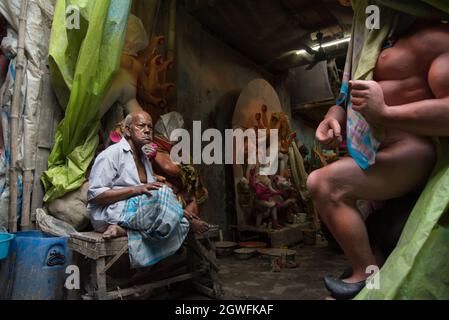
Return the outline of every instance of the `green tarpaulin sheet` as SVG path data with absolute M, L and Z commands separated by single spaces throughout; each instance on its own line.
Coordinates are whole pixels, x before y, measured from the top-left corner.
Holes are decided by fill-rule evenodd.
M 61 104 L 65 109 L 65 117 L 58 127 L 53 148 L 48 161 L 48 169 L 41 177 L 46 193 L 43 201 L 48 201 L 58 198 L 70 191 L 78 189 L 86 179 L 85 174 L 94 157 L 98 142 L 98 133 L 100 122 L 98 114 L 98 108 L 108 88 L 115 73 L 119 67 L 121 52 L 124 42 L 131 0 L 103 0 L 99 1 L 75 0 L 58 0 L 55 10 L 49 50 L 50 54 L 50 66 L 53 85 L 57 96 Z M 80 13 L 79 28 L 67 28 L 76 25 L 76 13 Z
M 380 271 L 379 275 L 380 287 L 372 289 L 365 288 L 355 299 L 449 299 L 449 216 L 448 212 L 449 200 L 449 141 L 446 137 L 438 140 L 438 161 L 428 182 L 409 218 L 396 247 Z M 377 0 L 370 3 L 379 5 L 381 15 L 392 9 L 422 18 L 445 19 L 449 18 L 449 4 L 447 0 Z M 362 7 L 357 7 L 361 0 L 353 0 L 354 10 L 365 10 L 366 4 Z M 391 28 L 387 24 L 380 28 Z M 358 23 L 365 23 L 363 20 Z

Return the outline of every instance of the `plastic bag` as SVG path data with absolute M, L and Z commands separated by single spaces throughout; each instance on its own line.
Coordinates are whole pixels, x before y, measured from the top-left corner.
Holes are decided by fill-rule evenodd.
M 68 237 L 74 233 L 78 233 L 71 225 L 65 222 L 55 218 L 49 215 L 43 209 L 39 208 L 36 211 L 36 220 L 40 229 L 44 232 L 56 236 L 64 237 Z

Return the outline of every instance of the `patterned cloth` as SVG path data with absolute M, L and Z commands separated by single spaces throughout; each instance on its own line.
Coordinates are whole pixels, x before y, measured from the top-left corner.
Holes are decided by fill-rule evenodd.
M 190 196 L 195 197 L 197 204 L 202 205 L 208 198 L 208 190 L 204 186 L 197 170 L 193 165 L 185 164 L 179 164 L 180 171 L 180 175 L 179 177 L 182 183 L 182 191 L 186 191 Z M 160 135 L 155 134 L 153 139 L 158 149 L 158 152 L 170 154 L 173 144 L 164 137 Z M 187 204 L 183 196 L 179 195 L 178 199 L 183 205 L 184 208 Z
M 171 140 L 171 136 L 175 129 L 179 129 L 184 127 L 184 120 L 182 115 L 177 112 L 169 112 L 169 113 L 162 115 L 155 125 L 154 141 L 158 147 L 158 152 L 170 153 L 173 146 L 176 142 Z M 180 177 L 182 184 L 182 191 L 187 191 L 190 197 L 195 197 L 197 204 L 202 204 L 208 199 L 208 192 L 202 182 L 198 172 L 193 165 L 181 164 L 179 165 L 180 171 Z M 180 195 L 178 199 L 185 207 L 187 204 L 187 199 L 185 199 L 185 195 Z
M 204 186 L 198 172 L 193 165 L 188 165 L 182 164 L 184 165 L 180 165 L 181 173 L 180 177 L 183 185 L 183 189 L 187 191 L 187 192 L 195 197 L 197 204 L 202 205 L 208 198 L 208 190 Z
M 170 188 L 165 186 L 160 189 L 151 192 L 152 196 L 142 195 L 128 199 L 126 203 L 120 219 L 119 225 L 127 229 L 129 254 L 132 268 L 137 268 L 150 266 L 174 254 L 181 246 L 186 237 L 189 230 L 189 224 L 187 220 L 183 215 L 183 209 Z
M 350 100 L 349 83 L 350 79 L 357 80 L 372 80 L 373 76 L 373 72 L 380 52 L 385 41 L 391 29 L 392 22 L 395 17 L 391 10 L 383 11 L 381 15 L 381 24 L 384 28 L 370 30 L 366 27 L 366 23 L 367 16 L 365 12 L 366 7 L 371 3 L 367 0 L 357 0 L 352 2 L 354 13 L 351 41 L 348 50 L 340 95 L 337 101 L 337 105 L 346 107 L 347 113 L 347 145 L 348 151 L 351 156 L 357 163 L 364 170 L 375 163 L 375 158 L 382 139 L 382 132 L 377 128 L 373 128 L 360 113 L 353 110 Z

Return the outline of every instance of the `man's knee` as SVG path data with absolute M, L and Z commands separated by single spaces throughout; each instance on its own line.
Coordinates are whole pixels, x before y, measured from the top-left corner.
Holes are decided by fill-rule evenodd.
M 326 167 L 314 171 L 310 174 L 307 180 L 307 188 L 311 196 L 314 201 L 323 202 L 333 202 L 337 203 L 344 200 L 347 195 L 346 189 L 342 184 L 338 183 L 332 168 Z
M 330 187 L 329 189 L 328 177 L 323 173 L 324 169 L 319 169 L 310 173 L 307 180 L 307 189 L 309 193 L 314 200 L 318 200 L 324 197 L 327 197 Z

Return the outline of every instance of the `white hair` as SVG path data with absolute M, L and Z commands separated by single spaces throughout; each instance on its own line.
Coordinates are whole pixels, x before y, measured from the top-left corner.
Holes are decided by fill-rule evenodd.
M 124 120 L 124 126 L 127 127 L 131 126 L 133 119 L 133 118 L 132 114 L 128 114 Z

